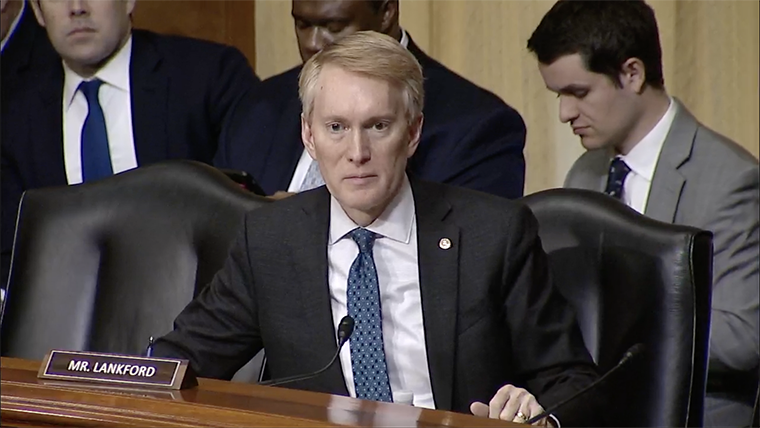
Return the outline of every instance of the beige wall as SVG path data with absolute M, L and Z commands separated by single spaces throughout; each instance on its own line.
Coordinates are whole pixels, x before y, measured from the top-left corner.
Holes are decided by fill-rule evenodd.
M 525 49 L 527 38 L 554 1 L 534 0 L 401 0 L 401 22 L 422 49 L 461 75 L 494 92 L 519 111 L 525 119 L 528 128 L 526 193 L 561 185 L 566 172 L 583 150 L 567 126 L 558 122 L 556 98 L 546 90 L 538 73 L 535 60 Z M 759 138 L 759 32 L 759 2 L 742 0 L 656 0 L 651 2 L 657 14 L 663 48 L 666 85 L 671 94 L 680 98 L 702 122 L 739 142 L 757 157 Z M 258 76 L 265 78 L 298 64 L 299 60 L 290 12 L 290 0 L 258 0 L 256 6 L 256 62 Z

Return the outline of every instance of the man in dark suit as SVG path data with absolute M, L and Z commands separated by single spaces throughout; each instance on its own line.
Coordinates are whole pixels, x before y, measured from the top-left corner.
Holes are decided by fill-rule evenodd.
M 693 226 L 713 232 L 714 249 L 709 370 L 705 403 L 704 426 L 743 427 L 751 423 L 753 405 L 759 387 L 760 345 L 760 172 L 757 159 L 738 144 L 702 125 L 680 101 L 667 93 L 664 83 L 658 30 L 654 10 L 642 1 L 597 2 L 559 1 L 544 17 L 529 41 L 529 47 L 538 57 L 540 70 L 547 87 L 560 97 L 560 121 L 570 123 L 587 151 L 574 164 L 566 177 L 565 186 L 606 192 L 646 216 L 665 222 Z
M 521 116 L 496 96 L 452 72 L 420 50 L 409 36 L 399 25 L 399 1 L 351 0 L 296 0 L 291 7 L 301 56 L 304 61 L 333 41 L 359 30 L 372 30 L 390 35 L 415 55 L 424 69 L 426 98 L 424 109 L 426 119 L 419 148 L 409 162 L 409 172 L 423 179 L 466 187 L 509 198 L 517 198 L 523 195 L 525 168 L 523 152 L 526 130 Z M 264 81 L 257 92 L 242 98 L 229 127 L 225 129 L 215 163 L 220 167 L 248 171 L 269 195 L 278 191 L 298 192 L 322 183 L 321 178 L 310 179 L 309 170 L 312 160 L 304 150 L 300 140 L 298 86 L 297 82 L 301 65 Z
M 334 42 L 306 62 L 299 83 L 303 107 L 301 137 L 306 150 L 316 161 L 326 184 L 249 213 L 225 265 L 208 287 L 176 318 L 174 331 L 156 341 L 154 355 L 187 358 L 200 376 L 229 378 L 264 346 L 271 375 L 278 378 L 317 370 L 337 352 L 336 330 L 346 314 L 357 323 L 347 346 L 341 348 L 339 363 L 320 376 L 291 385 L 297 388 L 382 401 L 410 401 L 416 406 L 474 413 L 480 416 L 523 422 L 593 381 L 596 373 L 571 310 L 552 286 L 534 218 L 526 207 L 504 198 L 406 176 L 406 163 L 418 147 L 423 123 L 423 81 L 421 65 L 391 37 L 374 32 L 358 32 Z M 568 426 L 592 424 L 599 410 L 578 401 L 558 411 L 556 417 Z M 542 426 L 556 419 L 542 418 Z
M 136 167 L 174 158 L 190 159 L 211 163 L 216 151 L 219 135 L 240 95 L 259 83 L 246 60 L 238 50 L 204 41 L 160 35 L 131 29 L 131 14 L 135 0 L 36 0 L 26 4 L 33 7 L 38 21 L 45 29 L 60 58 L 34 75 L 39 77 L 21 79 L 11 97 L 3 99 L 2 126 L 2 231 L 3 275 L 5 279 L 12 241 L 17 207 L 23 191 L 39 187 L 72 184 L 93 180 Z

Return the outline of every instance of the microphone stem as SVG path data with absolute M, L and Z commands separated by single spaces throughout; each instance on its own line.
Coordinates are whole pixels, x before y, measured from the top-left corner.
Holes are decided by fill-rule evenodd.
M 295 382 L 302 380 L 308 379 L 312 377 L 316 376 L 324 372 L 330 368 L 338 357 L 340 352 L 340 347 L 334 356 L 333 356 L 331 360 L 327 365 L 316 372 L 304 375 L 296 375 L 280 379 L 275 379 L 259 383 L 259 385 L 266 386 L 275 386 Z

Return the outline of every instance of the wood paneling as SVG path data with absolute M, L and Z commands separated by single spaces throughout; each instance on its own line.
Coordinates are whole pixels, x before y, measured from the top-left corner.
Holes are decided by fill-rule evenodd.
M 247 57 L 251 66 L 255 68 L 256 51 L 255 34 L 255 2 L 251 0 L 147 0 L 137 1 L 133 16 L 134 28 L 146 29 L 160 33 L 187 36 L 235 46 Z

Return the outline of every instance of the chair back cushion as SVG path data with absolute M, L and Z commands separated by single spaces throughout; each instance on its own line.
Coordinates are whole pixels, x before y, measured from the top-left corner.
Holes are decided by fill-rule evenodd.
M 213 167 L 193 161 L 171 161 L 132 170 L 97 182 L 71 186 L 30 190 L 23 195 L 19 210 L 9 283 L 2 315 L 2 355 L 39 360 L 51 349 L 83 350 L 135 354 L 144 352 L 150 336 L 157 337 L 171 331 L 174 318 L 222 266 L 246 211 L 257 208 L 268 201 L 244 190 Z
M 632 344 L 643 343 L 645 352 L 611 377 L 603 389 L 610 400 L 612 424 L 619 426 L 701 426 L 706 376 L 712 275 L 712 233 L 694 228 L 664 223 L 645 217 L 617 200 L 598 192 L 575 189 L 554 189 L 526 196 L 522 199 L 533 211 L 539 222 L 539 234 L 548 256 L 555 284 L 575 309 L 587 348 L 603 373 L 614 367 Z

